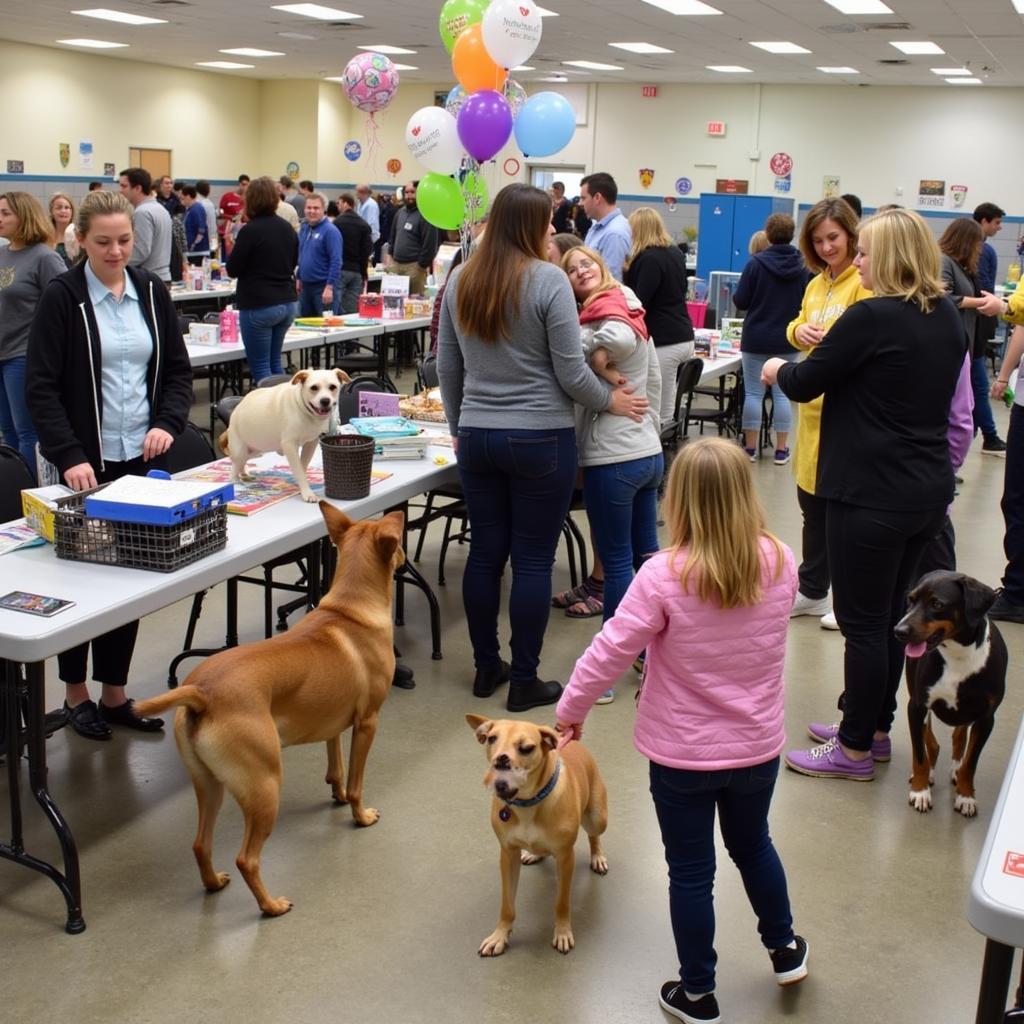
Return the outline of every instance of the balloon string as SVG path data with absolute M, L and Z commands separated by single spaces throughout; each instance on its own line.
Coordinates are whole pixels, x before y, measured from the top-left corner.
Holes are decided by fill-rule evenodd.
M 379 137 L 379 129 L 374 112 L 370 112 L 367 118 L 366 128 L 367 155 L 369 159 L 369 167 L 372 178 L 378 176 L 377 158 L 381 149 Z

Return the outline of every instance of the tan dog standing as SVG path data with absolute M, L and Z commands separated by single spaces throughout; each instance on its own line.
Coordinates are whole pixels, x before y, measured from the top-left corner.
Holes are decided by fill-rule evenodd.
M 379 819 L 379 812 L 362 804 L 363 771 L 378 725 L 379 711 L 390 690 L 395 664 L 391 607 L 394 569 L 405 559 L 401 546 L 404 515 L 395 511 L 376 521 L 353 522 L 326 501 L 319 505 L 338 553 L 338 565 L 331 588 L 318 605 L 285 634 L 220 652 L 200 664 L 178 689 L 135 705 L 138 714 L 154 715 L 176 706 L 175 735 L 180 754 L 192 778 L 198 805 L 198 829 L 193 849 L 204 886 L 213 893 L 227 885 L 229 874 L 213 870 L 212 851 L 214 826 L 226 786 L 241 807 L 246 824 L 236 864 L 266 915 L 282 915 L 292 908 L 291 900 L 271 897 L 260 878 L 260 854 L 278 813 L 282 775 L 282 747 L 325 741 L 328 764 L 326 778 L 335 801 L 350 804 L 356 824 L 369 827 Z M 341 733 L 353 727 L 347 788 L 342 758 Z
M 599 841 L 607 826 L 607 796 L 603 780 L 589 751 L 579 743 L 571 743 L 558 752 L 559 735 L 551 728 L 520 720 L 491 720 L 469 713 L 465 718 L 486 750 L 489 767 L 483 783 L 493 794 L 491 822 L 501 848 L 502 898 L 500 916 L 494 931 L 480 944 L 480 956 L 499 956 L 506 950 L 515 916 L 515 897 L 522 863 L 530 864 L 548 855 L 555 857 L 558 874 L 553 947 L 566 954 L 575 946 L 571 923 L 571 891 L 575 860 L 575 844 L 581 824 L 589 836 L 591 869 L 602 876 L 609 869 Z
M 319 436 L 326 431 L 343 384 L 351 380 L 343 370 L 335 368 L 327 370 L 301 370 L 288 382 L 265 388 L 253 388 L 231 412 L 227 431 L 220 437 L 219 446 L 233 461 L 231 481 L 239 482 L 245 479 L 246 461 L 257 455 L 276 450 L 286 457 L 303 500 L 310 503 L 318 500 L 308 484 L 306 470 L 317 447 Z

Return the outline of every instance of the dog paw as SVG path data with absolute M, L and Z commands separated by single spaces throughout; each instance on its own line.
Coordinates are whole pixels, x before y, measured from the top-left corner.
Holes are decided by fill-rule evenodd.
M 510 931 L 502 928 L 498 928 L 482 942 L 478 950 L 478 955 L 482 957 L 494 957 L 502 955 L 509 946 L 509 940 Z
M 347 795 L 344 789 L 336 790 L 332 788 L 332 799 L 336 804 L 343 805 L 348 803 Z
M 520 858 L 522 865 L 532 865 L 541 862 L 544 858 L 544 856 L 531 853 L 525 849 L 521 851 Z
M 307 491 L 300 494 L 301 498 L 304 502 L 311 503 L 317 502 L 319 500 L 317 496 L 311 491 Z
M 216 872 L 212 879 L 204 879 L 204 886 L 207 891 L 212 893 L 221 891 L 231 880 L 230 875 L 226 872 Z
M 556 925 L 552 942 L 552 946 L 558 951 L 563 954 L 568 954 L 574 947 L 574 937 L 570 927 Z
M 954 784 L 956 784 L 959 770 L 960 768 L 960 762 L 953 760 L 950 765 L 950 781 Z
M 356 824 L 362 827 L 369 827 L 376 823 L 380 817 L 380 811 L 374 808 L 364 808 L 357 810 L 353 807 L 353 816 Z
M 261 905 L 260 909 L 265 916 L 273 917 L 280 916 L 287 913 L 295 906 L 291 900 L 283 898 L 272 899 Z
M 607 858 L 603 855 L 592 856 L 590 863 L 590 867 L 592 871 L 600 875 L 604 875 L 608 873 L 608 863 Z
M 974 817 L 977 813 L 977 803 L 975 797 L 957 794 L 954 803 L 954 809 L 962 815 L 966 817 Z
M 932 796 L 930 788 L 926 788 L 922 790 L 911 790 L 909 796 L 909 804 L 916 810 L 923 813 L 929 811 L 932 807 Z

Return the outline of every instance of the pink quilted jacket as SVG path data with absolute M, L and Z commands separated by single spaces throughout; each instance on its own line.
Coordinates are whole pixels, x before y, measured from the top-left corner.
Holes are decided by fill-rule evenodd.
M 778 755 L 784 746 L 783 703 L 783 669 L 789 614 L 798 587 L 792 551 L 783 545 L 783 565 L 776 579 L 773 545 L 766 538 L 761 544 L 763 597 L 759 605 L 725 610 L 684 591 L 665 551 L 654 556 L 641 568 L 615 613 L 579 660 L 556 709 L 559 722 L 581 723 L 595 701 L 629 666 L 642 649 L 647 651 L 645 675 L 638 703 L 634 734 L 635 747 L 647 758 L 666 767 L 709 771 L 760 764 Z M 680 553 L 679 568 L 685 563 L 685 552 Z

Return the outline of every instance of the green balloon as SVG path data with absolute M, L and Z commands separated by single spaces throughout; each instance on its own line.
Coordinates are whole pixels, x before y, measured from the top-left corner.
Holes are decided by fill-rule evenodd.
M 465 202 L 459 184 L 451 177 L 432 172 L 420 179 L 416 195 L 418 209 L 429 223 L 438 228 L 449 230 L 457 229 L 462 223 L 466 214 Z
M 483 15 L 489 4 L 489 0 L 447 0 L 441 10 L 439 21 L 439 33 L 446 50 L 451 53 L 459 36 L 467 27 L 481 22 Z
M 486 182 L 482 175 L 471 171 L 466 174 L 462 184 L 462 189 L 465 200 L 465 208 L 471 223 L 476 223 L 483 219 L 489 208 L 489 197 Z

